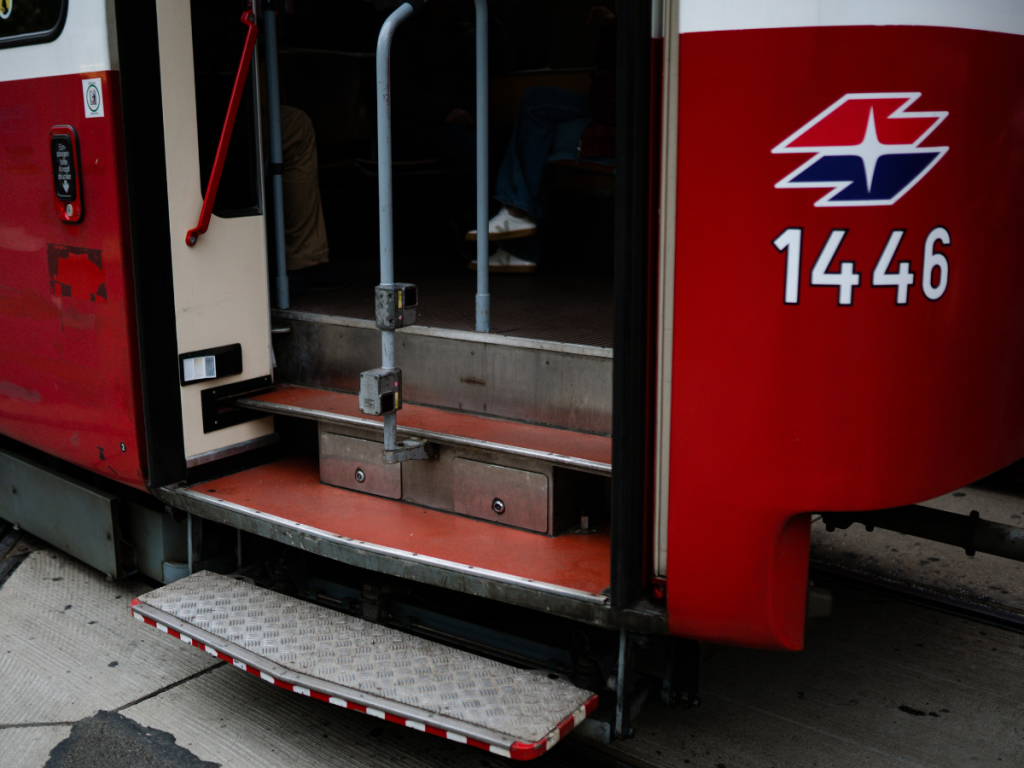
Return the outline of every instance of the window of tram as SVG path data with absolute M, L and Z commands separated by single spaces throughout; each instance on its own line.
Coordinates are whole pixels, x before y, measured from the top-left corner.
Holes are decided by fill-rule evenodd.
M 207 0 L 192 0 L 192 30 L 201 185 L 204 193 L 211 173 L 243 49 L 248 27 L 240 22 L 241 14 L 249 7 L 247 1 L 211 2 Z M 252 215 L 261 213 L 260 158 L 258 136 L 258 116 L 256 111 L 254 65 L 247 78 L 212 212 L 221 217 Z
M 62 31 L 66 14 L 66 0 L 0 0 L 0 47 L 45 42 L 55 39 Z

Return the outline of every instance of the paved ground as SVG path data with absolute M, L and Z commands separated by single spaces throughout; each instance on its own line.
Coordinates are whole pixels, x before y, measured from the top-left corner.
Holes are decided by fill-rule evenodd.
M 870 533 L 858 524 L 829 534 L 820 520 L 812 526 L 812 561 L 839 571 L 865 575 L 889 583 L 925 590 L 940 598 L 948 597 L 973 603 L 979 607 L 1018 616 L 1024 621 L 1024 564 L 982 553 L 968 558 L 963 549 L 878 529 Z M 983 519 L 1024 528 L 1024 490 L 971 486 L 927 502 L 925 506 L 965 515 L 977 510 Z
M 489 768 L 507 762 L 472 749 L 289 693 L 244 674 L 130 618 L 127 603 L 150 586 L 136 581 L 113 582 L 71 558 L 47 549 L 27 553 L 23 544 L 18 565 L 0 588 L 0 768 L 124 767 L 269 766 L 447 766 Z M 693 712 L 650 706 L 638 724 L 638 738 L 618 744 L 624 765 L 708 768 L 947 766 L 1024 766 L 1024 635 L 842 586 L 835 591 L 834 617 L 811 622 L 805 651 L 794 655 L 718 647 L 705 664 L 702 683 L 703 706 Z M 569 743 L 537 762 L 538 768 L 589 764 Z

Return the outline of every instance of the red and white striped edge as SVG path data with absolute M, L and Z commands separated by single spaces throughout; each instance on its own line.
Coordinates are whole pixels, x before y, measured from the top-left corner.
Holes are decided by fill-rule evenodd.
M 328 694 L 309 687 L 292 684 L 276 678 L 266 672 L 233 657 L 139 612 L 134 609 L 141 601 L 137 598 L 131 602 L 132 616 L 136 619 L 255 676 L 267 682 L 290 691 L 338 706 L 460 743 L 466 744 L 514 760 L 531 760 L 547 752 L 584 720 L 597 706 L 598 698 L 596 694 L 554 728 L 545 738 L 533 743 L 515 742 L 508 749 L 414 720 L 349 701 L 335 694 Z

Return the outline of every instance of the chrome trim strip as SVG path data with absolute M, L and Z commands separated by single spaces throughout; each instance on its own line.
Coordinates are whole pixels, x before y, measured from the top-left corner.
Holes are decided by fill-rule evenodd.
M 671 465 L 672 401 L 676 239 L 676 206 L 678 187 L 679 64 L 680 37 L 671 33 L 665 38 L 663 51 L 662 118 L 660 128 L 661 186 L 659 192 L 660 215 L 658 245 L 658 304 L 656 361 L 657 391 L 655 406 L 655 421 L 653 563 L 655 575 L 665 577 L 668 557 L 669 485 Z M 678 3 L 669 2 L 665 6 L 665 29 L 677 29 L 681 11 Z
M 565 354 L 612 359 L 614 351 L 610 348 L 530 339 L 518 337 L 454 330 L 417 325 L 400 329 L 395 333 L 426 336 L 504 346 L 518 347 Z M 373 330 L 378 330 L 374 321 L 292 310 L 278 310 L 272 310 L 272 317 L 276 318 Z
M 402 436 L 505 454 L 602 475 L 611 476 L 612 464 L 525 448 L 402 426 L 398 424 L 398 433 Z M 310 419 L 326 423 L 354 426 L 380 432 L 384 426 L 379 422 L 352 416 L 247 398 L 240 398 L 235 401 L 237 405 L 268 413 Z

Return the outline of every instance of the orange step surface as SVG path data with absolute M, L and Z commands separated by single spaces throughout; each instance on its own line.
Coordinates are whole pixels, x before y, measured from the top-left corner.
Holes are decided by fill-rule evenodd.
M 399 429 L 404 427 L 585 460 L 608 465 L 610 471 L 612 444 L 611 437 L 577 432 L 422 406 L 406 404 L 398 413 Z M 245 399 L 276 405 L 286 406 L 382 423 L 382 417 L 368 416 L 358 411 L 357 395 L 290 385 L 283 385 L 270 392 L 251 396 Z
M 488 522 L 321 484 L 317 457 L 292 457 L 193 486 L 190 491 L 213 500 L 221 500 L 333 534 L 398 550 L 598 595 L 610 585 L 610 536 L 606 530 L 591 534 L 568 533 L 550 537 Z

